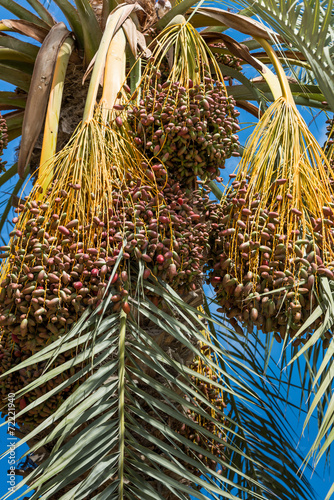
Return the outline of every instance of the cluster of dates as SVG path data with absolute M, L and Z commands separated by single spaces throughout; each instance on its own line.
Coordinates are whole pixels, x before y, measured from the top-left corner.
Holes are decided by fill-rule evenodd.
M 221 82 L 206 78 L 204 83 L 195 86 L 190 80 L 187 89 L 178 82 L 165 81 L 161 80 L 161 72 L 157 69 L 154 80 L 151 80 L 138 105 L 134 106 L 128 110 L 128 117 L 134 142 L 139 149 L 149 158 L 158 157 L 167 168 L 169 176 L 174 179 L 178 179 L 182 184 L 192 186 L 195 179 L 199 176 L 206 180 L 215 179 L 220 173 L 220 169 L 224 168 L 226 159 L 232 156 L 239 156 L 239 139 L 236 131 L 240 129 L 237 118 L 239 113 L 234 107 L 234 99 L 226 95 L 225 87 Z
M 68 220 L 67 207 L 68 192 L 72 189 L 80 197 L 80 185 L 72 185 L 58 191 L 57 203 L 52 206 L 47 202 L 29 200 L 17 208 L 18 216 L 12 220 L 16 226 L 11 235 L 10 245 L 2 247 L 0 258 L 7 262 L 7 273 L 1 284 L 0 301 L 0 326 L 4 334 L 0 350 L 2 361 L 0 374 L 68 331 L 88 306 L 98 307 L 109 283 L 110 310 L 115 312 L 121 308 L 127 313 L 131 313 L 127 295 L 131 292 L 135 263 L 141 261 L 144 265 L 144 281 L 152 274 L 156 277 L 160 277 L 180 293 L 185 293 L 197 287 L 201 279 L 209 247 L 210 218 L 213 211 L 209 193 L 203 188 L 193 191 L 181 189 L 178 183 L 166 184 L 162 192 L 157 192 L 150 186 L 137 181 L 130 181 L 123 191 L 115 190 L 107 212 L 92 216 L 83 226 L 78 218 Z M 30 374 L 16 373 L 1 381 L 1 392 L 5 394 L 17 391 L 24 381 L 25 386 L 34 379 L 35 370 Z M 121 251 L 123 256 L 115 273 L 114 266 Z M 149 297 L 158 305 L 160 298 Z M 29 394 L 30 399 L 34 400 L 37 394 Z
M 237 71 L 242 71 L 242 60 L 239 58 L 233 55 L 226 50 L 226 46 L 221 42 L 210 43 L 209 45 L 218 64 L 229 67 Z M 224 80 L 227 80 L 232 85 L 232 78 L 229 76 L 224 76 Z M 222 69 L 224 73 L 224 69 L 222 68 Z
M 329 241 L 334 235 L 334 204 L 322 207 L 323 217 L 316 219 L 310 217 L 309 227 L 304 224 L 302 211 L 292 205 L 292 196 L 281 189 L 288 180 L 278 178 L 269 209 L 261 208 L 261 194 L 248 196 L 248 178 L 234 181 L 213 223 L 213 237 L 209 281 L 214 287 L 220 307 L 219 312 L 225 312 L 235 330 L 242 334 L 242 326 L 251 330 L 255 327 L 266 333 L 274 332 L 277 340 L 281 342 L 288 335 L 293 337 L 318 305 L 319 285 L 323 276 L 334 282 L 334 260 L 331 252 L 323 246 L 324 233 Z M 305 341 L 323 319 L 323 315 L 307 328 L 302 335 L 294 341 L 295 346 Z M 326 345 L 332 336 L 328 331 L 324 340 Z M 288 210 L 290 219 L 285 219 Z

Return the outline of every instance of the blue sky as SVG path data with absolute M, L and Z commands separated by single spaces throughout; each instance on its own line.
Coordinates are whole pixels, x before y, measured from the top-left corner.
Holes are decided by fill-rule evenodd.
M 333 470 L 331 476 L 328 470 L 324 471 L 324 460 L 322 460 L 316 471 L 312 476 L 308 475 L 315 490 L 318 496 L 318 500 L 324 500 L 325 497 L 334 479 Z M 326 128 L 326 116 L 322 114 L 313 120 L 313 116 L 304 110 L 301 111 L 307 124 L 311 122 L 310 129 L 318 140 L 321 145 L 324 141 Z M 302 431 L 302 424 L 298 416 L 298 412 L 287 409 L 282 405 L 282 413 L 286 412 L 289 420 L 295 431 L 297 436 L 300 436 Z M 300 439 L 299 449 L 302 454 L 306 454 L 310 446 L 315 435 L 316 428 L 316 424 L 312 424 L 309 430 L 309 434 Z M 241 111 L 240 119 L 244 124 L 245 130 L 241 130 L 239 134 L 242 145 L 250 132 L 248 127 L 253 121 L 253 117 L 245 112 Z M 7 493 L 7 478 L 6 473 L 8 466 L 5 460 L 0 461 L 0 495 Z M 228 174 L 232 172 L 237 164 L 238 159 L 231 159 L 227 164 L 226 169 L 222 171 L 222 176 L 225 182 L 228 180 Z M 9 442 L 5 426 L 0 428 L 0 451 L 3 452 Z M 19 143 L 17 139 L 6 153 L 5 158 L 8 162 L 8 168 L 14 162 L 15 148 Z M 280 356 L 281 346 L 275 342 L 273 353 L 274 358 L 277 363 Z M 299 402 L 300 394 L 297 390 L 290 394 L 291 400 Z M 242 37 L 236 32 L 230 29 L 227 33 L 239 40 L 245 39 L 243 35 Z M 8 15 L 4 9 L 0 7 L 0 19 L 6 17 L 15 17 Z M 30 8 L 28 4 L 25 0 L 19 0 L 20 5 Z M 0 90 L 6 90 L 10 87 L 5 86 L 1 84 Z M 293 381 L 296 385 L 299 380 L 297 375 Z M 4 192 L 10 186 L 4 186 Z M 318 113 L 316 109 L 314 115 Z M 57 19 L 61 20 L 57 15 Z

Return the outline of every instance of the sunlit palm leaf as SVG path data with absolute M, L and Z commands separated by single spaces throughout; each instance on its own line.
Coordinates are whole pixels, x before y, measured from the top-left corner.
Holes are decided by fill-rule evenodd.
M 293 474 L 297 467 L 293 451 L 282 433 L 270 435 L 275 427 L 275 419 L 260 417 L 255 432 L 250 430 L 253 423 L 244 418 L 246 408 L 256 415 L 256 408 L 262 408 L 261 395 L 253 391 L 265 386 L 251 369 L 247 369 L 244 361 L 237 352 L 235 357 L 220 347 L 216 338 L 211 344 L 202 332 L 205 328 L 198 311 L 186 304 L 170 288 L 151 282 L 146 289 L 163 297 L 167 308 L 159 309 L 142 297 L 132 301 L 134 314 L 151 321 L 155 328 L 165 332 L 194 358 L 199 357 L 218 374 L 219 381 L 215 382 L 182 363 L 172 349 L 163 349 L 155 340 L 150 329 L 140 327 L 134 317 L 127 317 L 123 312 L 110 314 L 104 317 L 88 310 L 68 334 L 21 364 L 16 369 L 45 360 L 50 362 L 61 352 L 77 347 L 77 354 L 71 360 L 47 372 L 24 389 L 21 394 L 43 385 L 60 373 L 66 373 L 70 366 L 76 367 L 76 373 L 23 410 L 21 415 L 80 379 L 80 385 L 46 421 L 30 433 L 22 442 L 38 437 L 42 430 L 49 429 L 47 435 L 29 451 L 34 452 L 51 442 L 56 443 L 49 458 L 30 474 L 25 480 L 34 481 L 34 488 L 40 488 L 31 498 L 51 499 L 65 486 L 68 490 L 61 498 L 86 498 L 87 493 L 97 499 L 136 498 L 144 499 L 163 498 L 167 491 L 181 499 L 187 499 L 190 495 L 203 500 L 207 497 L 198 489 L 202 489 L 217 499 L 240 498 L 254 499 L 273 498 L 276 491 L 280 491 L 281 499 L 290 498 L 284 492 L 289 488 L 301 498 L 311 498 L 304 494 L 304 487 Z M 196 385 L 196 380 L 207 382 L 216 387 L 233 401 L 234 413 L 225 418 L 219 407 L 208 400 Z M 226 462 L 178 430 L 185 425 L 205 441 L 211 442 L 213 447 L 223 446 Z M 215 358 L 209 359 L 196 346 L 198 340 L 210 343 Z M 268 454 L 261 450 L 270 436 L 270 444 L 277 446 L 271 453 L 272 467 L 267 466 Z M 198 424 L 198 417 L 212 423 L 216 429 L 215 433 Z M 211 470 L 206 463 L 212 459 L 218 462 L 218 471 Z M 109 296 L 102 304 L 108 314 Z M 188 411 L 197 416 L 194 420 L 189 418 Z M 280 458 L 287 464 L 281 465 Z M 279 489 L 282 480 L 285 485 Z
M 305 429 L 316 409 L 318 413 L 318 433 L 312 445 L 307 459 L 309 459 L 315 454 L 317 463 L 325 452 L 328 455 L 334 440 L 334 403 L 333 388 L 334 366 L 333 358 L 334 348 L 334 339 L 327 340 L 328 345 L 325 352 L 319 344 L 320 339 L 325 340 L 328 332 L 332 331 L 334 323 L 334 288 L 331 282 L 326 278 L 321 278 L 318 293 L 318 299 L 319 305 L 312 314 L 315 319 L 325 314 L 323 321 L 308 341 L 296 354 L 289 363 L 291 364 L 299 360 L 303 354 L 306 359 L 305 375 L 305 380 L 309 380 L 309 387 L 307 391 L 308 395 L 313 394 L 312 400 L 310 398 L 309 409 L 304 424 Z M 305 325 L 302 326 L 301 333 Z
M 48 29 L 51 26 L 39 17 L 31 12 L 27 9 L 23 7 L 18 3 L 13 0 L 0 0 L 0 5 L 16 16 L 22 19 Z
M 257 462 L 261 463 L 262 467 L 258 468 L 250 461 L 244 460 L 241 454 L 231 454 L 230 458 L 239 470 L 244 470 L 252 477 L 256 477 L 260 484 L 270 488 L 273 493 L 280 499 L 301 498 L 309 499 L 315 497 L 306 478 L 301 478 L 298 470 L 303 458 L 297 450 L 297 441 L 298 437 L 290 426 L 281 409 L 282 400 L 287 402 L 287 395 L 279 392 L 277 374 L 272 373 L 273 377 L 254 375 L 264 373 L 267 362 L 265 348 L 255 333 L 242 340 L 240 336 L 229 330 L 219 331 L 214 328 L 214 324 L 210 322 L 210 330 L 219 341 L 229 352 L 231 359 L 226 359 L 225 369 L 229 376 L 234 375 L 239 377 L 253 389 L 257 396 L 251 405 L 246 401 L 231 394 L 227 400 L 229 412 L 228 416 L 231 420 L 229 437 L 235 446 L 249 455 Z M 229 469 L 226 474 L 234 482 L 238 483 L 245 480 L 238 474 L 233 475 Z M 251 499 L 252 496 L 242 493 L 240 498 Z M 259 491 L 256 486 L 249 484 L 249 488 L 254 491 Z
M 334 65 L 333 61 L 334 49 L 333 41 L 334 35 L 334 31 L 332 19 L 332 14 L 333 4 L 332 0 L 325 1 L 315 0 L 305 0 L 302 2 L 296 2 L 292 0 L 286 0 L 282 2 L 275 0 L 256 0 L 249 2 L 246 0 L 236 0 L 235 3 L 240 5 L 249 7 L 253 12 L 259 15 L 262 20 L 266 22 L 294 47 L 303 53 L 311 67 L 323 94 L 331 109 L 334 110 L 334 99 L 333 95 L 334 75 Z

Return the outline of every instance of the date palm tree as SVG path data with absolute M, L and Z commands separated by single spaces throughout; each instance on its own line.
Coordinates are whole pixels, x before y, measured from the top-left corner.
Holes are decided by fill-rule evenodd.
M 214 498 L 312 498 L 312 488 L 297 473 L 302 457 L 294 450 L 292 430 L 281 422 L 277 401 L 281 396 L 273 384 L 269 389 L 262 376 L 260 333 L 251 331 L 246 343 L 220 317 L 210 313 L 203 287 L 204 262 L 189 283 L 177 276 L 174 259 L 166 272 L 158 259 L 154 267 L 143 247 L 130 258 L 131 242 L 143 235 L 130 223 L 116 234 L 117 250 L 109 262 L 100 225 L 110 227 L 113 213 L 123 217 L 146 208 L 136 203 L 141 195 L 162 224 L 167 224 L 166 205 L 171 214 L 177 204 L 193 208 L 186 231 L 177 227 L 181 211 L 169 219 L 191 247 L 192 227 L 201 224 L 201 231 L 213 231 L 218 203 L 209 198 L 206 185 L 218 199 L 223 195 L 208 169 L 198 159 L 192 176 L 184 168 L 173 174 L 172 143 L 165 155 L 160 154 L 167 136 L 157 149 L 142 140 L 135 116 L 147 121 L 141 100 L 157 114 L 149 83 L 153 81 L 161 93 L 172 91 L 171 81 L 178 81 L 178 92 L 190 94 L 193 86 L 199 94 L 211 78 L 229 106 L 227 114 L 232 124 L 234 105 L 251 113 L 261 123 L 268 105 L 280 98 L 283 79 L 295 103 L 327 111 L 334 111 L 330 88 L 333 81 L 332 48 L 325 49 L 332 30 L 329 4 L 304 1 L 304 8 L 286 1 L 286 17 L 282 23 L 277 2 L 254 2 L 239 14 L 185 0 L 165 9 L 158 17 L 152 1 L 118 4 L 112 0 L 54 0 L 45 6 L 38 0 L 28 0 L 29 10 L 13 0 L 0 0 L 0 5 L 16 17 L 0 21 L 0 67 L 2 80 L 15 86 L 15 91 L 0 91 L 0 111 L 4 111 L 9 141 L 21 136 L 18 161 L 0 176 L 2 187 L 15 180 L 0 220 L 3 241 L 10 231 L 11 243 L 3 248 L 1 307 L 4 316 L 2 396 L 11 388 L 19 402 L 20 444 L 28 442 L 30 450 L 22 459 L 16 473 L 25 477 L 16 490 L 27 483 L 35 498 L 94 499 L 206 498 L 207 493 Z M 309 414 L 324 395 L 328 395 L 330 369 L 321 369 L 313 383 L 323 380 Z M 31 179 L 29 199 L 16 202 L 18 215 L 12 224 L 7 217 L 26 180 Z M 244 153 L 231 129 L 226 138 L 230 154 Z M 329 402 L 325 422 L 321 427 L 315 448 L 330 429 L 332 414 Z M 223 32 L 230 27 L 253 39 L 239 43 Z M 284 66 L 293 71 L 294 79 L 277 78 L 267 66 L 273 61 L 278 77 Z M 250 64 L 260 75 L 250 80 L 239 68 Z M 331 311 L 326 324 L 315 333 L 314 341 L 331 328 Z M 249 17 L 258 10 L 272 30 Z M 152 246 L 160 243 L 156 230 L 147 227 Z M 110 208 L 106 199 L 119 199 L 105 221 L 101 215 Z M 33 323 L 29 323 L 29 308 L 20 301 L 36 304 Z M 30 286 L 21 278 L 23 265 L 32 277 Z M 12 299 L 22 314 L 16 317 L 7 306 Z M 56 22 L 51 12 L 55 5 L 65 22 Z M 317 21 L 312 28 L 302 20 L 315 13 Z M 180 175 L 179 191 L 173 192 L 173 175 Z M 331 289 L 323 285 L 327 303 L 332 305 Z M 43 248 L 30 236 L 36 226 Z M 175 241 L 165 227 L 161 241 Z M 323 314 L 322 296 L 314 316 Z M 307 355 L 311 340 L 297 353 Z M 326 403 L 319 402 L 319 411 L 324 413 Z M 331 346 L 323 360 L 330 362 Z M 201 95 L 201 107 L 210 106 Z M 311 355 L 321 358 L 319 347 Z M 159 73 L 166 83 L 159 85 Z M 208 241 L 202 252 L 209 252 Z

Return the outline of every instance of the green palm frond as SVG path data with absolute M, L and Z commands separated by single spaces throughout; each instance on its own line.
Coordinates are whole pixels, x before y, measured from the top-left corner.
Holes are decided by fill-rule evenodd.
M 334 110 L 334 100 L 332 91 L 334 83 L 334 65 L 333 60 L 334 52 L 333 37 L 334 39 L 333 16 L 332 12 L 333 6 L 332 0 L 320 1 L 322 0 L 305 0 L 301 2 L 296 2 L 292 0 L 287 0 L 283 2 L 275 0 L 256 0 L 249 2 L 246 0 L 236 0 L 235 3 L 248 8 L 255 14 L 256 14 L 287 41 L 291 43 L 294 48 L 302 52 L 312 69 L 321 90 L 331 109 Z
M 47 6 L 43 0 L 26 0 L 29 4 L 35 11 L 44 22 L 45 22 L 50 26 L 51 26 L 56 23 L 54 19 L 47 8 Z
M 297 450 L 298 438 L 287 419 L 282 413 L 282 400 L 288 405 L 287 393 L 281 391 L 277 372 L 270 370 L 271 362 L 267 357 L 265 347 L 255 333 L 249 334 L 243 339 L 234 332 L 228 329 L 221 331 L 215 328 L 213 322 L 209 322 L 211 332 L 225 348 L 231 357 L 225 360 L 224 368 L 229 376 L 234 375 L 240 377 L 247 386 L 252 388 L 257 397 L 251 405 L 243 399 L 232 394 L 226 399 L 229 411 L 227 416 L 230 420 L 230 430 L 227 435 L 239 450 L 243 451 L 261 465 L 260 469 L 250 461 L 244 460 L 241 454 L 231 455 L 230 458 L 239 470 L 246 471 L 249 476 L 256 478 L 260 484 L 266 486 L 280 499 L 301 498 L 309 499 L 314 497 L 314 493 L 307 480 L 301 475 L 298 464 L 302 463 L 303 457 Z M 245 480 L 237 473 L 234 477 L 228 469 L 227 474 L 232 481 L 237 483 Z M 250 499 L 252 496 L 241 494 L 240 498 Z M 267 365 L 269 365 L 268 374 L 265 375 Z M 217 315 L 212 315 L 213 319 L 218 319 Z M 252 491 L 255 485 L 249 485 Z
M 15 163 L 0 176 L 1 201 L 0 224 L 0 235 L 7 240 L 7 236 L 12 230 L 14 225 L 12 223 L 10 215 L 20 196 L 21 191 L 27 180 L 29 172 L 29 169 L 26 170 L 22 179 L 19 178 L 17 174 L 17 163 Z
M 326 278 L 322 277 L 319 284 L 319 288 L 316 294 L 318 305 L 314 311 L 312 316 L 316 319 L 324 314 L 324 319 L 318 328 L 306 343 L 295 355 L 290 362 L 291 366 L 302 357 L 305 357 L 305 368 L 303 373 L 301 373 L 301 384 L 307 396 L 313 395 L 309 402 L 308 412 L 304 424 L 304 429 L 306 428 L 315 410 L 317 410 L 318 416 L 318 433 L 312 445 L 309 453 L 307 459 L 309 459 L 314 455 L 316 455 L 315 463 L 317 464 L 325 452 L 328 456 L 334 440 L 334 407 L 333 384 L 334 362 L 333 363 L 334 341 L 331 333 L 334 323 L 334 287 L 331 282 Z M 305 323 L 296 335 L 301 334 L 307 325 Z M 319 340 L 324 341 L 327 348 L 324 351 Z
M 83 30 L 83 39 L 85 55 L 85 63 L 87 66 L 94 56 L 98 49 L 102 36 L 102 32 L 96 17 L 92 8 L 88 0 L 75 0 L 76 7 Z
M 54 2 L 60 9 L 66 18 L 78 41 L 80 48 L 84 48 L 85 44 L 84 39 L 84 35 L 82 26 L 78 12 L 72 4 L 67 0 L 53 0 Z
M 329 465 L 330 454 L 334 439 L 334 412 L 333 381 L 334 365 L 333 361 L 334 345 L 332 334 L 334 323 L 334 286 L 327 278 L 321 277 L 314 293 L 318 304 L 313 313 L 287 345 L 283 342 L 279 365 L 281 372 L 280 380 L 274 379 L 277 383 L 286 385 L 286 396 L 281 399 L 286 402 L 290 389 L 298 389 L 300 400 L 295 402 L 295 407 L 301 415 L 306 407 L 303 426 L 303 433 L 312 422 L 312 427 L 318 424 L 318 431 L 307 455 L 304 459 L 304 467 L 313 457 L 312 466 L 316 467 L 321 459 L 325 454 Z M 298 348 L 291 345 L 294 339 L 301 335 L 308 325 L 322 316 L 324 316 L 323 320 L 309 338 L 306 343 Z M 262 348 L 264 353 L 263 368 L 259 365 L 255 372 L 265 370 L 270 363 L 272 354 L 273 340 L 272 335 L 266 335 L 266 345 Z M 252 335 L 242 346 L 242 356 L 245 356 L 245 351 L 249 353 L 252 347 Z M 267 386 L 266 394 L 269 399 L 272 395 Z M 256 345 L 261 345 L 261 339 L 256 337 Z M 232 344 L 232 353 L 234 353 L 237 343 Z M 292 380 L 300 380 L 295 388 Z M 261 359 L 258 351 L 254 361 Z M 287 378 L 283 381 L 283 373 Z M 256 352 L 255 342 L 253 348 Z M 273 408 L 272 403 L 269 408 Z
M 108 314 L 109 295 L 101 304 L 106 314 L 101 316 L 95 311 L 87 310 L 69 333 L 19 365 L 15 370 L 44 361 L 49 363 L 49 370 L 16 395 L 20 397 L 63 373 L 63 381 L 25 408 L 18 417 L 48 401 L 51 396 L 80 382 L 75 390 L 46 420 L 19 443 L 40 439 L 29 451 L 34 454 L 42 447 L 53 445 L 52 454 L 17 486 L 18 490 L 27 482 L 36 490 L 31 498 L 52 499 L 63 489 L 62 499 L 83 498 L 89 493 L 91 498 L 163 499 L 168 495 L 182 499 L 193 497 L 205 500 L 204 491 L 216 499 L 256 499 L 275 498 L 278 491 L 283 499 L 290 499 L 287 493 L 289 488 L 301 498 L 310 499 L 310 489 L 293 475 L 297 469 L 296 454 L 275 421 L 274 414 L 269 419 L 269 407 L 265 417 L 256 417 L 257 409 L 265 409 L 257 390 L 266 386 L 252 370 L 246 368 L 244 360 L 219 347 L 218 339 L 212 334 L 209 342 L 203 319 L 210 319 L 182 301 L 180 297 L 166 285 L 151 281 L 146 288 L 147 293 L 161 295 L 166 307 L 159 309 L 141 294 L 131 301 L 133 314 L 126 316 L 125 312 Z M 209 400 L 199 384 L 209 383 L 231 401 L 232 413 L 225 416 L 219 404 Z M 184 362 L 185 357 L 202 360 L 216 375 L 216 381 Z M 73 359 L 57 366 L 52 364 L 57 355 L 73 349 Z M 156 339 L 157 331 L 168 336 L 173 341 L 164 349 Z M 209 359 L 198 346 L 198 342 L 206 342 L 214 356 Z M 268 442 L 277 447 L 270 452 L 264 450 Z M 246 409 L 254 421 L 246 420 Z M 173 342 L 178 342 L 178 350 L 173 350 Z M 256 421 L 255 433 L 250 429 Z M 200 421 L 208 422 L 204 427 Z
M 27 9 L 23 7 L 18 3 L 13 0 L 0 0 L 0 6 L 3 7 L 16 16 L 24 20 L 38 25 L 44 28 L 49 29 L 50 25 L 49 22 L 46 22 L 37 15 L 31 12 Z

